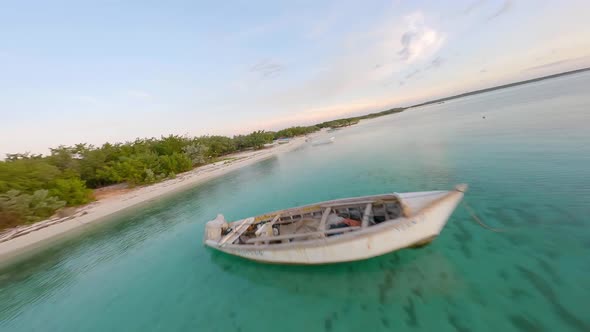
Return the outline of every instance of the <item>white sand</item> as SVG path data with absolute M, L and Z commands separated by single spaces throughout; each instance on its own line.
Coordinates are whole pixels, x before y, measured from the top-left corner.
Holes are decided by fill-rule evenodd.
M 139 205 L 148 203 L 162 197 L 193 187 L 198 184 L 260 161 L 291 150 L 301 146 L 306 142 L 304 137 L 293 138 L 289 143 L 276 146 L 268 149 L 257 151 L 249 151 L 230 156 L 237 159 L 227 162 L 221 161 L 214 164 L 206 165 L 185 173 L 179 174 L 176 178 L 151 185 L 137 188 L 125 193 L 102 199 L 87 206 L 80 208 L 73 218 L 52 225 L 0 243 L 0 263 L 5 264 L 14 260 L 41 250 L 50 244 L 62 239 L 67 235 L 78 234 L 73 231 L 82 231 L 91 225 L 110 219 L 115 214 Z

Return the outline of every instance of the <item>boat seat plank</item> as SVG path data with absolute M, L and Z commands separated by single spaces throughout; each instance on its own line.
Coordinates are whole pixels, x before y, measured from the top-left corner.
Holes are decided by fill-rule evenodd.
M 222 246 L 229 241 L 229 243 L 233 243 L 238 237 L 242 235 L 255 220 L 256 219 L 252 217 L 246 219 L 235 228 L 231 233 L 227 235 L 220 241 L 219 245 Z
M 266 227 L 269 227 L 271 230 L 271 235 L 272 233 L 272 229 L 275 224 L 279 219 L 280 218 L 280 214 L 277 214 L 272 220 Z M 265 226 L 264 226 L 255 232 L 256 236 L 258 236 L 262 233 L 261 232 Z M 269 244 L 268 240 L 267 242 L 266 240 L 265 244 Z M 261 243 L 256 243 L 259 244 Z
M 338 207 L 343 207 L 359 205 L 364 205 L 369 203 L 373 203 L 376 201 L 374 200 L 368 200 L 364 201 L 355 201 L 339 203 L 329 204 L 322 205 L 319 207 L 324 208 L 333 207 L 331 208 Z
M 366 207 L 363 214 L 362 219 L 361 227 L 364 228 L 365 228 L 368 226 L 370 215 L 372 211 L 372 203 L 368 203 Z
M 273 219 L 270 224 L 271 227 L 279 220 L 280 216 L 280 214 L 277 214 Z
M 395 197 L 390 196 L 388 197 L 379 197 L 368 199 L 357 200 L 353 200 L 341 202 L 329 203 L 325 203 L 318 206 L 322 208 L 329 207 L 341 207 L 352 206 L 365 205 L 369 203 L 377 204 L 390 203 L 394 203 L 400 200 Z
M 327 220 L 328 217 L 331 212 L 332 208 L 330 206 L 323 211 L 322 217 L 318 228 L 318 231 L 323 232 L 325 229 L 325 227 Z
M 299 234 L 289 234 L 270 237 L 259 237 L 250 239 L 246 242 L 247 244 L 259 242 L 264 241 L 268 241 L 285 240 L 289 239 L 320 235 L 325 234 L 335 234 L 348 232 L 356 230 L 361 228 L 358 226 L 351 226 L 353 227 L 338 228 L 332 229 L 322 232 L 301 233 Z

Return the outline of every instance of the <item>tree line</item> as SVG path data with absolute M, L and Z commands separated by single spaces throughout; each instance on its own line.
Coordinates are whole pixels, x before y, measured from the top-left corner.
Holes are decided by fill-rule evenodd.
M 316 125 L 317 127 L 322 128 L 339 128 L 353 125 L 357 124 L 361 120 L 374 118 L 391 114 L 402 112 L 406 108 L 393 108 L 388 110 L 380 112 L 372 113 L 361 116 L 344 118 L 323 122 Z
M 247 135 L 238 135 L 233 137 L 215 136 L 190 137 L 174 135 L 158 138 L 137 139 L 131 142 L 111 144 L 107 142 L 101 146 L 82 144 L 52 148 L 47 156 L 26 153 L 8 154 L 5 160 L 0 162 L 0 229 L 38 221 L 49 217 L 62 207 L 83 205 L 93 200 L 92 189 L 120 183 L 127 183 L 132 186 L 149 184 L 175 177 L 175 175 L 217 160 L 221 157 L 232 153 L 252 149 L 260 149 L 277 138 L 288 138 L 318 131 L 316 126 L 287 128 L 277 132 L 255 131 Z
M 82 144 L 52 148 L 49 155 L 38 155 L 26 153 L 8 154 L 5 160 L 0 162 L 0 230 L 22 224 L 31 223 L 48 218 L 61 208 L 86 204 L 93 200 L 92 189 L 120 183 L 127 183 L 132 186 L 149 184 L 168 179 L 199 166 L 217 161 L 225 155 L 250 149 L 258 149 L 278 138 L 288 138 L 309 134 L 326 127 L 336 127 L 343 123 L 391 113 L 390 110 L 361 117 L 342 119 L 311 126 L 300 126 L 283 129 L 276 132 L 268 131 L 255 131 L 249 134 L 230 137 L 222 136 L 208 136 L 192 137 L 173 135 L 157 138 L 146 138 L 124 143 L 106 143 L 101 146 Z

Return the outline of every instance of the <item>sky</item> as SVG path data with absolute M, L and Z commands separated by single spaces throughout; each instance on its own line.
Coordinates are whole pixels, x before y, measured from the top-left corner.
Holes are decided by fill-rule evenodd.
M 367 1 L 129 1 L 22 1 L 0 2 L 0 155 L 19 152 L 48 153 L 48 148 L 85 142 L 96 145 L 171 134 L 188 135 L 241 134 L 260 129 L 274 130 L 293 125 L 307 125 L 335 118 L 378 111 L 478 89 L 590 66 L 590 1 L 563 0 Z

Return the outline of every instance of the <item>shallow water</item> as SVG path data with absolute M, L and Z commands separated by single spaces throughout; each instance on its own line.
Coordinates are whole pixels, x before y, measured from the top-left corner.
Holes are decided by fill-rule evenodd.
M 368 121 L 336 132 L 334 144 L 301 149 L 232 173 L 128 215 L 0 272 L 0 330 L 7 331 L 348 331 L 590 331 L 590 315 L 585 303 L 590 296 L 590 129 L 590 74 L 583 73 L 450 101 Z M 423 250 L 406 250 L 361 262 L 314 267 L 263 265 L 217 253 L 201 246 L 204 223 L 222 211 L 229 220 L 317 201 L 352 196 L 449 188 L 462 181 L 471 184 L 466 200 L 487 224 L 506 230 L 497 234 L 476 225 L 462 206 L 457 209 L 439 238 Z

